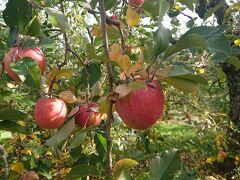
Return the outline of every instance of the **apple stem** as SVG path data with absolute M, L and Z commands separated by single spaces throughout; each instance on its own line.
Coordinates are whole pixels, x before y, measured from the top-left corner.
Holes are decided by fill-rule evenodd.
M 107 28 L 106 30 L 107 21 L 106 23 L 107 18 L 105 10 L 104 0 L 99 0 L 99 9 L 101 17 L 102 30 L 103 40 L 103 44 L 107 61 L 106 65 L 107 65 L 108 80 L 109 84 L 109 90 L 108 88 L 109 93 L 112 92 L 113 88 L 113 84 L 112 77 L 113 73 L 112 72 L 112 65 L 110 61 L 109 60 L 109 48 L 108 41 Z M 106 129 L 107 148 L 107 178 L 110 179 L 111 179 L 112 175 L 112 157 L 111 153 L 112 145 L 111 133 L 110 132 L 111 128 L 111 124 L 113 117 L 112 111 L 113 103 L 114 103 L 113 100 L 110 100 L 107 116 Z

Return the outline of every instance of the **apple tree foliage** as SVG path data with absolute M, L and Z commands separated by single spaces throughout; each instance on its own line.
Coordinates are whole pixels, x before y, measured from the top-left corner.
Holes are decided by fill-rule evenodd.
M 117 95 L 122 97 L 137 89 L 146 87 L 145 80 L 129 81 L 132 77 L 141 75 L 147 79 L 155 77 L 161 84 L 164 91 L 172 87 L 187 93 L 198 93 L 203 86 L 208 86 L 209 79 L 201 73 L 204 68 L 204 63 L 210 61 L 219 78 L 226 77 L 228 81 L 230 104 L 230 118 L 236 126 L 240 124 L 240 80 L 239 71 L 240 43 L 239 20 L 239 3 L 233 3 L 229 5 L 224 1 L 211 0 L 207 3 L 200 0 L 185 1 L 181 0 L 145 0 L 141 6 L 130 6 L 128 0 L 104 0 L 106 19 L 107 40 L 109 44 L 109 59 L 106 55 L 106 48 L 103 43 L 102 9 L 98 0 L 8 0 L 0 18 L 0 54 L 1 60 L 12 47 L 17 46 L 28 48 L 38 47 L 42 49 L 45 56 L 47 65 L 45 72 L 41 77 L 37 64 L 30 61 L 15 62 L 10 65 L 15 72 L 23 77 L 21 82 L 13 81 L 4 70 L 1 62 L 0 67 L 0 132 L 11 132 L 17 143 L 11 145 L 11 139 L 0 140 L 6 148 L 13 147 L 7 159 L 12 165 L 7 176 L 17 179 L 25 171 L 35 170 L 42 177 L 50 179 L 54 177 L 71 179 L 90 176 L 95 177 L 123 178 L 144 177 L 154 179 L 192 179 L 191 175 L 185 167 L 181 165 L 179 151 L 171 150 L 157 154 L 153 151 L 148 149 L 148 139 L 140 137 L 145 133 L 139 133 L 126 127 L 117 114 L 114 103 L 109 114 L 109 108 Z M 38 127 L 34 119 L 33 110 L 38 99 L 46 95 L 61 98 L 66 102 L 68 109 L 68 117 L 63 126 L 55 130 L 45 130 Z M 76 106 L 89 100 L 99 103 L 103 119 L 101 125 L 84 128 L 76 127 L 73 117 L 77 110 Z M 140 138 L 146 148 L 142 151 L 132 149 L 128 150 L 125 134 L 129 138 L 136 139 Z M 177 17 L 182 14 L 189 20 L 186 25 L 187 30 L 179 30 L 179 21 Z M 113 112 L 113 118 L 110 137 L 106 136 L 106 121 Z M 166 18 L 170 21 L 171 27 L 165 26 Z M 195 22 L 198 18 L 202 19 L 202 26 Z M 3 168 L 0 172 L 3 177 L 7 170 Z M 111 77 L 109 77 L 109 64 L 111 64 Z M 187 15 L 183 12 L 184 8 L 191 14 Z M 194 12 L 199 17 L 191 17 Z M 109 90 L 110 82 L 114 86 Z M 147 161 L 147 168 L 142 164 Z M 235 130 L 232 134 L 240 134 Z M 67 161 L 62 159 L 68 157 Z M 113 167 L 109 166 L 113 162 Z M 200 66 L 196 67 L 197 62 Z M 60 171 L 59 166 L 63 167 Z

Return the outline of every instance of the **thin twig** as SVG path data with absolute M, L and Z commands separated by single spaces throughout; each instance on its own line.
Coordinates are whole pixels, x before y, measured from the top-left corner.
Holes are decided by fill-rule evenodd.
M 121 44 L 122 50 L 122 54 L 125 54 L 125 50 L 126 48 L 124 36 L 123 31 L 121 29 L 120 25 L 116 27 L 118 28 L 121 38 Z
M 103 43 L 105 54 L 107 61 L 108 83 L 109 81 L 109 93 L 112 92 L 113 88 L 112 73 L 112 66 L 109 60 L 109 49 L 107 31 L 106 27 L 107 23 L 106 20 L 106 15 L 104 3 L 104 0 L 99 0 L 99 7 L 101 18 L 102 29 Z M 106 129 L 107 148 L 107 175 L 108 179 L 111 179 L 112 173 L 112 154 L 111 156 L 112 143 L 110 129 L 111 131 L 111 124 L 113 117 L 112 111 L 112 107 L 114 102 L 111 100 L 110 100 L 108 112 L 107 116 Z
M 2 161 L 4 165 L 5 173 L 4 174 L 4 178 L 2 179 L 7 180 L 9 173 L 9 169 L 10 171 L 9 165 L 7 159 L 7 154 L 3 145 L 0 144 L 0 152 L 2 157 Z
M 63 35 L 64 43 L 64 61 L 60 64 L 58 66 L 58 70 L 60 70 L 63 66 L 67 65 L 68 61 L 68 49 L 70 49 L 69 47 L 67 34 L 64 31 Z M 57 78 L 57 76 L 54 76 L 49 86 L 48 93 L 49 97 L 51 94 L 51 92 L 55 82 L 56 82 Z M 62 12 L 63 14 L 64 12 L 64 8 L 63 1 L 60 1 L 60 8 Z
M 181 11 L 180 12 L 181 14 L 187 17 L 192 20 L 194 19 L 190 16 L 186 14 Z

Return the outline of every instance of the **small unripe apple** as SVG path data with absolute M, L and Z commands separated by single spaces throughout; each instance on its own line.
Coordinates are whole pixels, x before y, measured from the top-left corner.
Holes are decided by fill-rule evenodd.
M 43 74 L 46 66 L 46 62 L 45 57 L 43 53 L 40 48 L 31 48 L 21 49 L 17 47 L 13 47 L 15 48 L 11 48 L 11 50 L 7 53 L 5 55 L 3 59 L 3 64 L 4 68 L 9 76 L 14 80 L 17 81 L 21 81 L 18 75 L 11 69 L 10 64 L 15 60 L 16 62 L 21 60 L 22 58 L 27 57 L 28 57 L 36 61 L 41 72 L 41 74 Z
M 38 174 L 34 171 L 27 171 L 29 172 L 25 172 L 21 177 L 21 180 L 39 180 L 39 178 Z
M 126 96 L 117 100 L 116 103 L 117 111 L 122 120 L 125 124 L 131 128 L 135 129 L 140 130 L 146 129 L 153 125 L 161 116 L 163 112 L 164 106 L 164 96 L 163 92 L 160 87 L 159 83 L 155 80 L 151 81 L 153 82 L 148 83 L 148 84 L 147 88 L 140 88 L 132 92 Z
M 129 0 L 129 4 L 134 7 L 137 7 L 141 6 L 144 2 L 144 0 Z
M 34 116 L 37 123 L 41 128 L 48 129 L 52 129 L 59 128 L 64 122 L 66 118 L 67 114 L 67 108 L 65 103 L 63 100 L 55 98 L 41 98 L 37 103 L 34 110 Z
M 79 127 L 83 128 L 84 127 L 88 127 L 93 126 L 100 125 L 101 121 L 102 121 L 101 117 L 101 113 L 99 111 L 99 105 L 97 103 L 93 102 L 88 102 L 90 103 L 84 104 L 79 106 L 79 110 L 76 116 L 75 117 L 76 123 Z

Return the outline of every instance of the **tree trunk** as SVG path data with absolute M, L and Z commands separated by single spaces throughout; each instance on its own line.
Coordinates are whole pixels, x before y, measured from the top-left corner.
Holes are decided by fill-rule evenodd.
M 240 130 L 239 132 L 240 126 L 240 70 L 235 71 L 235 67 L 227 63 L 226 63 L 222 65 L 222 68 L 227 77 L 229 93 L 230 103 L 230 108 L 229 117 L 231 121 L 236 127 L 238 129 L 232 130 L 234 129 L 229 129 L 229 134 L 234 142 L 231 143 L 231 148 L 234 148 L 236 151 L 238 147 L 239 149 L 240 135 Z

